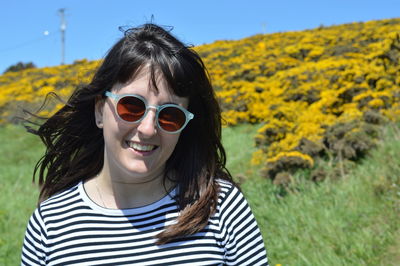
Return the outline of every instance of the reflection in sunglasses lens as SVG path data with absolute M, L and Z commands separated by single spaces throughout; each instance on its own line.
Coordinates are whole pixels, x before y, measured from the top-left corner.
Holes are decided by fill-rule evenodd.
M 120 117 L 124 120 L 130 122 L 134 122 L 140 120 L 141 118 L 144 114 L 146 110 L 146 108 L 144 103 L 141 99 L 134 97 L 129 97 L 124 97 L 119 100 L 117 107 L 117 111 Z
M 162 128 L 167 131 L 172 132 L 179 130 L 184 124 L 186 120 L 186 119 L 185 115 L 183 111 L 175 107 L 167 107 L 162 109 L 159 114 L 159 123 Z

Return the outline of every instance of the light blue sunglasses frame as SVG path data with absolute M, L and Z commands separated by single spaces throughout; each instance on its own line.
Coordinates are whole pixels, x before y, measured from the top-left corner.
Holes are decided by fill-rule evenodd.
M 194 114 L 193 114 L 184 108 L 178 105 L 174 104 L 166 104 L 154 106 L 155 105 L 148 105 L 146 99 L 143 97 L 139 95 L 133 94 L 116 94 L 109 92 L 111 91 L 106 91 L 105 96 L 109 97 L 115 100 L 117 102 L 114 106 L 114 108 L 115 112 L 120 120 L 126 123 L 132 124 L 136 124 L 142 121 L 145 117 L 146 116 L 149 109 L 155 109 L 156 111 L 156 124 L 158 128 L 164 132 L 172 134 L 175 134 L 180 132 L 186 127 L 190 120 L 194 118 Z M 133 122 L 124 120 L 118 113 L 117 108 L 119 101 L 123 98 L 128 96 L 131 97 L 135 97 L 143 101 L 144 104 L 146 109 L 142 117 L 138 120 Z M 173 107 L 177 108 L 182 111 L 185 115 L 186 120 L 185 121 L 181 128 L 176 131 L 168 131 L 162 128 L 159 123 L 159 119 L 158 119 L 160 111 L 168 107 Z

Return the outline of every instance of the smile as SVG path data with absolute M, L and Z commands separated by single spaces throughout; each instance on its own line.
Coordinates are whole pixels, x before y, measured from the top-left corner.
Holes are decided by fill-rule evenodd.
M 146 152 L 151 151 L 157 148 L 159 146 L 151 145 L 144 145 L 134 142 L 130 142 L 128 141 L 127 143 L 129 147 L 137 151 Z

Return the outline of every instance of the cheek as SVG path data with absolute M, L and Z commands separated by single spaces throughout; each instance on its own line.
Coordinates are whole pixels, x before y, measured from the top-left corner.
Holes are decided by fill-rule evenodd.
M 164 145 L 167 147 L 167 151 L 170 155 L 172 153 L 175 148 L 177 144 L 179 139 L 179 135 L 172 135 L 168 136 L 164 136 L 163 141 Z
M 108 124 L 110 123 L 117 122 L 117 118 L 114 113 L 113 109 L 111 108 L 110 104 L 106 103 L 104 106 L 103 111 L 103 122 Z
M 113 112 L 112 111 L 109 107 L 105 106 L 103 113 L 103 133 L 106 144 L 107 142 L 117 138 L 118 140 L 127 130 L 127 128 L 115 117 Z
M 110 105 L 106 104 L 104 108 L 103 115 L 103 121 L 104 125 L 108 127 L 109 129 L 110 130 L 115 132 L 118 133 L 117 131 L 123 132 L 121 131 L 125 131 L 130 127 L 125 123 L 124 123 L 119 119 Z

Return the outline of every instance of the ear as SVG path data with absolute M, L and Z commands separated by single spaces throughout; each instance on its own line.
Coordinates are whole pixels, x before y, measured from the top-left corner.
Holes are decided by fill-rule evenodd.
M 97 96 L 95 100 L 95 122 L 98 128 L 103 128 L 103 112 L 105 100 L 100 96 Z

